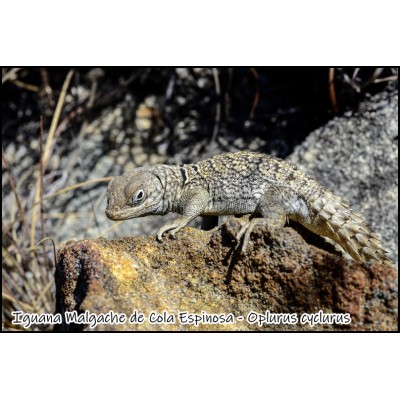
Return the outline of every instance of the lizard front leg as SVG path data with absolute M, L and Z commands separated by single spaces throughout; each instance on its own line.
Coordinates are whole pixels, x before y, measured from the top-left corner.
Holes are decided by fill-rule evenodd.
M 180 208 L 182 211 L 182 216 L 169 223 L 165 225 L 158 231 L 157 235 L 157 239 L 161 242 L 164 233 L 170 231 L 170 234 L 174 237 L 177 232 L 186 225 L 192 220 L 203 213 L 210 199 L 210 195 L 206 190 L 202 189 L 192 189 L 184 192 L 180 200 L 178 209 Z

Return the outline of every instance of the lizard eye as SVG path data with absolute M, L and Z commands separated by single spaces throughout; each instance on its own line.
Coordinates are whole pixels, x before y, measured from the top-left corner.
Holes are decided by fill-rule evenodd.
M 143 189 L 139 189 L 132 195 L 131 200 L 131 204 L 135 206 L 140 204 L 141 203 L 142 203 L 145 198 L 145 193 Z

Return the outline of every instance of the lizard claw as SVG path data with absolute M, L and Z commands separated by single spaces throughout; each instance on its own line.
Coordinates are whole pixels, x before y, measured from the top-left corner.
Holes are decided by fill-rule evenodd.
M 162 235 L 163 237 L 163 234 L 169 230 L 169 227 L 167 226 L 163 226 L 158 232 L 156 238 L 157 236 L 157 240 L 161 243 L 163 242 Z
M 237 245 L 237 249 L 241 247 L 241 252 L 244 253 L 245 251 L 249 240 L 248 239 L 250 232 L 249 233 L 250 222 L 246 222 L 241 228 L 237 235 L 236 234 Z M 243 234 L 244 235 L 244 239 L 243 236 Z
M 236 250 L 241 250 L 239 251 L 244 252 L 246 248 L 247 244 L 248 243 L 244 243 L 243 238 L 243 236 L 248 229 L 250 222 L 249 216 L 245 216 L 243 217 L 237 216 L 238 219 L 239 217 L 239 222 L 241 226 L 239 231 L 236 236 Z
M 158 231 L 157 235 L 157 239 L 161 244 L 163 240 L 162 239 L 163 234 L 169 231 L 170 236 L 174 239 L 175 239 L 175 235 L 179 228 L 174 228 L 173 230 L 173 226 L 168 226 L 168 225 L 163 227 Z
M 236 237 L 238 243 L 237 248 L 241 245 L 241 251 L 243 254 L 246 250 L 247 246 L 250 241 L 250 235 L 253 229 L 256 225 L 260 223 L 260 219 L 259 218 L 255 218 L 246 222 L 241 228 Z M 242 239 L 243 236 L 243 241 Z

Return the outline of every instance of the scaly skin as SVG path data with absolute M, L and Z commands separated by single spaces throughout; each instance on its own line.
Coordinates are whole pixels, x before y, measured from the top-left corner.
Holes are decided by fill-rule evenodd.
M 181 166 L 157 165 L 137 168 L 113 179 L 108 185 L 106 216 L 113 220 L 122 220 L 154 214 L 163 215 L 169 212 L 176 212 L 183 215 L 161 228 L 156 235 L 160 241 L 164 233 L 169 232 L 173 235 L 197 216 L 250 214 L 250 219 L 242 227 L 237 237 L 239 243 L 242 242 L 242 252 L 248 246 L 252 229 L 259 223 L 270 229 L 283 227 L 288 219 L 297 221 L 316 234 L 328 237 L 336 242 L 356 260 L 374 260 L 386 263 L 390 262 L 377 235 L 368 227 L 362 215 L 352 210 L 344 200 L 323 187 L 311 177 L 296 167 L 283 160 L 267 155 L 243 151 L 239 152 L 221 154 L 194 164 L 186 164 Z

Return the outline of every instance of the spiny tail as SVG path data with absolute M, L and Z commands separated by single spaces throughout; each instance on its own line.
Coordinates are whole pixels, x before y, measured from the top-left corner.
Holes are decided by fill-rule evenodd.
M 311 200 L 311 207 L 315 218 L 312 224 L 307 226 L 307 228 L 323 236 L 328 237 L 338 243 L 345 251 L 351 255 L 353 259 L 361 261 L 375 260 L 382 263 L 391 264 L 391 260 L 387 257 L 387 253 L 383 248 L 382 243 L 377 234 L 370 229 L 367 224 L 363 215 L 352 210 L 348 204 L 340 197 L 335 195 L 324 188 L 319 194 L 315 194 Z

